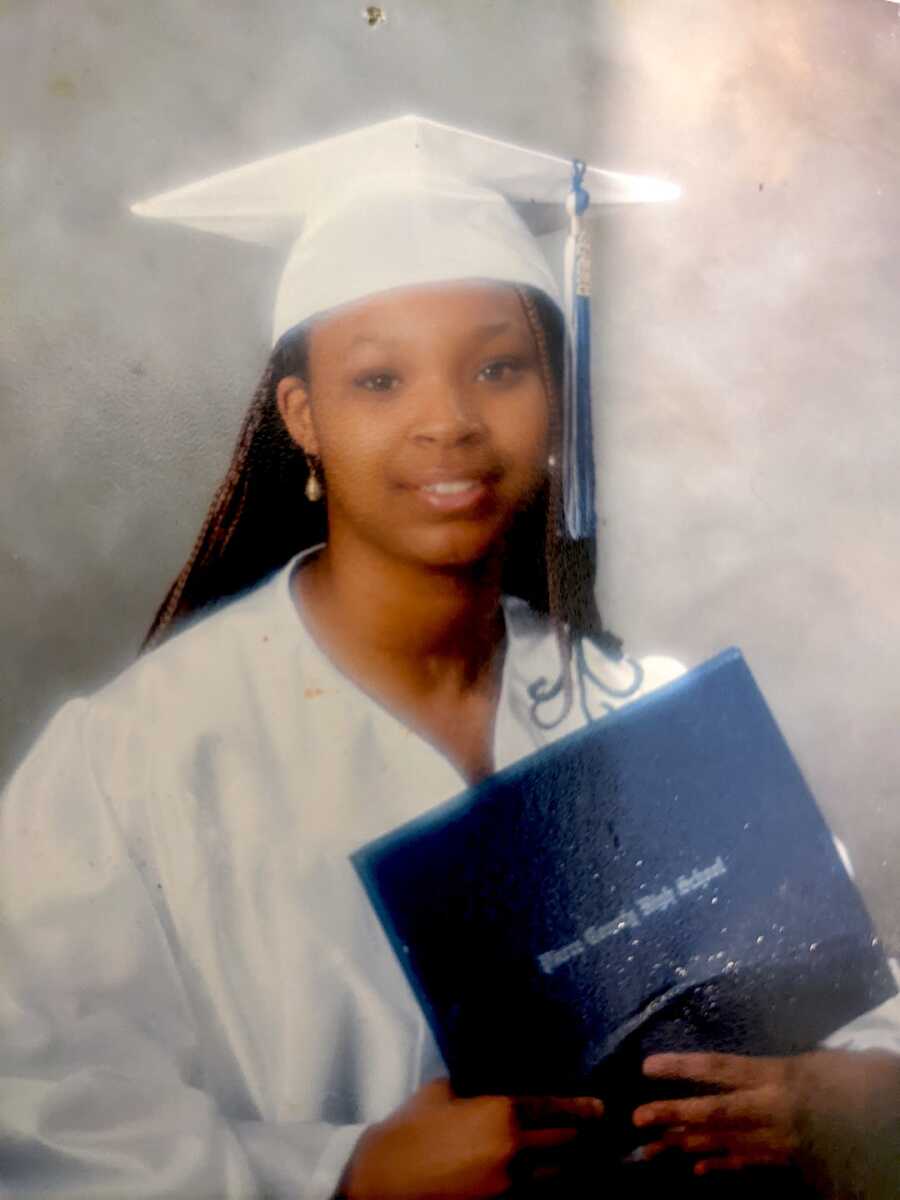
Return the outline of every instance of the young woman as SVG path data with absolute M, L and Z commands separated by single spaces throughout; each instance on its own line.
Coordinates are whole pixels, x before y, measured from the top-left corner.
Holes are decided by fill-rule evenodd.
M 593 597 L 592 546 L 561 531 L 560 316 L 551 291 L 520 265 L 479 272 L 460 251 L 471 239 L 471 206 L 454 238 L 455 276 L 418 253 L 428 279 L 385 277 L 285 325 L 195 549 L 151 628 L 152 650 L 96 697 L 66 704 L 12 783 L 2 809 L 4 980 L 0 1178 L 15 1196 L 487 1197 L 554 1179 L 579 1132 L 602 1130 L 602 1103 L 587 1097 L 454 1097 L 420 1012 L 347 860 L 352 850 L 490 773 L 678 673 L 669 659 L 626 660 L 601 627 Z M 707 1056 L 651 1060 L 652 1073 L 720 1083 L 722 1095 L 637 1112 L 656 1132 L 649 1153 L 675 1145 L 718 1167 L 790 1161 L 806 1124 L 828 1117 L 823 1084 L 846 1112 L 898 1078 L 894 1055 L 830 1050 L 786 1062 Z M 397 193 L 383 209 L 385 240 L 398 219 Z

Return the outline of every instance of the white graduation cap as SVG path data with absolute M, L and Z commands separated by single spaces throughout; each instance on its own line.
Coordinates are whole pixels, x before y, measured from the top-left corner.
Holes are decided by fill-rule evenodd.
M 216 175 L 134 205 L 132 213 L 283 250 L 288 255 L 275 302 L 273 341 L 309 318 L 338 306 L 398 287 L 474 279 L 494 280 L 539 288 L 565 310 L 573 336 L 573 370 L 589 361 L 576 345 L 578 328 L 587 337 L 587 314 L 577 315 L 578 303 L 588 304 L 586 238 L 579 221 L 588 204 L 602 205 L 673 200 L 680 189 L 658 180 L 590 168 L 563 159 L 409 115 L 320 141 Z M 562 290 L 536 238 L 570 225 L 566 282 Z M 568 421 L 567 445 L 580 426 L 581 458 L 590 453 L 590 404 L 586 413 Z M 593 521 L 593 487 L 580 505 L 590 526 Z M 573 537 L 586 534 L 569 522 Z

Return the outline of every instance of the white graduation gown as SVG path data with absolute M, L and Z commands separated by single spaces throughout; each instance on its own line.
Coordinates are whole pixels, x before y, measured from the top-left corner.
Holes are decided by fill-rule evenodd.
M 386 1115 L 443 1068 L 422 1016 L 347 858 L 352 849 L 462 790 L 466 782 L 446 758 L 342 675 L 311 640 L 292 602 L 289 565 L 250 594 L 207 617 L 138 662 L 97 695 L 65 704 L 9 785 L 0 814 L 0 971 L 0 1196 L 290 1198 L 330 1198 L 363 1126 Z M 495 763 L 500 768 L 583 723 L 578 703 L 552 730 L 533 720 L 528 685 L 559 676 L 559 654 L 550 628 L 518 601 L 506 601 L 507 651 L 495 731 Z M 671 659 L 608 661 L 598 653 L 591 663 L 602 681 L 590 694 L 597 716 L 674 677 L 682 669 Z M 900 1049 L 894 1022 L 882 1015 L 871 1038 Z M 549 724 L 556 698 L 538 714 Z

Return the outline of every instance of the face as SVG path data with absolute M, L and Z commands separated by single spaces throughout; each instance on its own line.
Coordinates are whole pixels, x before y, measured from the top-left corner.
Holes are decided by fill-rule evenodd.
M 516 516 L 532 500 L 545 478 L 548 449 L 549 407 L 537 345 L 520 298 L 512 287 L 468 283 L 397 290 L 347 307 L 313 325 L 308 345 L 309 380 L 282 379 L 278 391 L 279 406 L 291 436 L 310 454 L 320 459 L 325 483 L 330 541 L 345 546 L 355 541 L 394 557 L 432 567 L 456 567 L 475 564 L 501 551 L 505 535 Z

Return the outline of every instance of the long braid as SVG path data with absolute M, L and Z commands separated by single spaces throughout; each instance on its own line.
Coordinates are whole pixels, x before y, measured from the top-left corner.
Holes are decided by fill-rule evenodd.
M 568 664 L 571 657 L 571 634 L 563 613 L 565 609 L 560 566 L 560 542 L 562 534 L 562 481 L 560 468 L 562 444 L 562 429 L 560 397 L 560 371 L 554 370 L 553 361 L 548 344 L 548 322 L 540 313 L 533 292 L 519 287 L 518 292 L 538 350 L 539 363 L 548 400 L 549 416 L 549 439 L 548 483 L 544 542 L 548 611 L 554 626 L 562 665 Z M 572 674 L 564 668 L 562 674 L 565 691 L 565 704 L 567 709 L 572 703 Z
M 547 574 L 548 607 L 551 614 L 558 622 L 562 614 L 559 563 L 559 538 L 562 490 L 559 466 L 562 441 L 559 398 L 559 385 L 557 375 L 554 371 L 548 344 L 546 323 L 542 318 L 532 293 L 526 289 L 519 287 L 518 292 L 538 350 L 539 364 L 549 404 L 550 421 L 547 508 L 545 532 L 545 554 Z
M 540 294 L 527 289 L 518 290 L 537 345 L 540 364 L 550 402 L 550 442 L 552 463 L 549 470 L 545 546 L 548 610 L 561 636 L 561 648 L 568 652 L 573 637 L 586 636 L 596 641 L 608 652 L 618 656 L 621 650 L 620 640 L 604 629 L 597 606 L 595 588 L 596 544 L 594 538 L 574 541 L 565 534 L 562 516 L 563 495 L 561 465 L 562 425 L 562 405 L 560 401 L 565 334 L 556 312 Z M 550 336 L 555 342 L 551 350 Z
M 247 490 L 246 468 L 251 446 L 261 424 L 274 373 L 274 367 L 271 360 L 255 392 L 238 438 L 227 473 L 217 490 L 185 565 L 171 586 L 156 615 L 144 642 L 144 649 L 156 642 L 177 617 L 187 588 L 195 573 L 203 571 L 226 547 L 244 510 Z
M 218 488 L 188 559 L 164 598 L 143 644 L 144 650 L 165 639 L 180 622 L 210 605 L 250 587 L 297 552 L 324 539 L 324 514 L 305 500 L 303 492 L 307 471 L 304 457 L 289 437 L 277 410 L 276 393 L 278 382 L 287 374 L 306 375 L 305 342 L 301 333 L 275 349 L 258 385 L 241 428 L 226 475 Z M 296 515 L 290 522 L 283 519 L 285 510 Z

